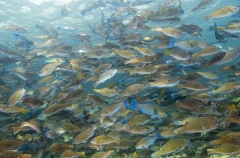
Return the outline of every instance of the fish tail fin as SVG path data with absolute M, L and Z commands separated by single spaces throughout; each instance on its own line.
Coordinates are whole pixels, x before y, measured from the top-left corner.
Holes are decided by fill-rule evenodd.
M 196 54 L 192 54 L 192 57 L 194 60 L 197 56 L 198 58 L 198 53 L 194 53 Z
M 209 93 L 209 97 L 212 98 L 214 94 L 214 92 L 212 91 L 210 92 Z
M 172 53 L 168 50 L 166 50 L 165 53 L 166 55 L 170 55 Z
M 13 33 L 14 37 L 14 39 L 19 39 L 20 35 L 16 34 L 18 33 Z
M 173 100 L 175 98 L 177 94 L 175 93 L 171 94 L 170 94 Z
M 84 15 L 85 17 L 86 12 L 84 9 L 81 13 L 83 17 Z
M 19 131 L 20 133 L 19 127 L 12 127 L 13 133 L 15 136 Z
M 169 45 L 170 48 L 174 47 L 174 45 L 176 41 L 174 38 L 171 38 Z
M 23 114 L 27 114 L 28 110 L 22 108 L 21 110 L 20 108 L 20 112 Z
M 196 7 L 192 9 L 193 12 L 197 11 L 198 8 Z
M 133 109 L 137 108 L 137 101 L 135 100 L 131 100 L 131 102 L 129 106 L 130 109 Z
M 229 107 L 229 109 L 236 112 L 237 110 L 236 105 L 235 104 L 231 104 Z
M 93 85 L 94 89 L 95 88 L 99 85 L 98 84 L 96 81 Z
M 203 19 L 204 22 L 208 21 L 210 18 L 210 16 L 205 16 Z
M 114 143 L 118 145 L 119 145 L 121 141 L 120 138 L 118 138 L 114 140 Z
M 128 108 L 130 106 L 127 100 L 123 100 L 123 103 L 124 107 Z
M 181 134 L 182 127 L 176 129 L 172 132 L 176 135 Z
M 209 28 L 210 31 L 214 31 L 218 29 L 215 28 L 217 27 L 211 26 Z
M 155 28 L 149 28 L 150 31 L 155 31 Z

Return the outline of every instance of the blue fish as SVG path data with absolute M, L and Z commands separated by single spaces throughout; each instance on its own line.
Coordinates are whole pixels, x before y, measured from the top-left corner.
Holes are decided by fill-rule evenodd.
M 14 38 L 16 39 L 20 39 L 23 43 L 23 44 L 25 51 L 28 51 L 30 46 L 31 44 L 32 46 L 31 42 L 30 42 L 23 36 L 19 35 L 15 33 L 14 34 Z
M 132 99 L 131 104 L 127 104 L 129 103 L 126 101 L 123 102 L 125 106 L 126 107 L 127 107 L 132 110 L 134 109 L 138 109 L 141 113 L 146 114 L 151 116 L 151 118 L 160 117 L 165 117 L 166 115 L 166 113 L 164 109 L 159 105 L 152 102 L 141 103 L 141 104 L 136 101 L 137 100 L 133 100 Z

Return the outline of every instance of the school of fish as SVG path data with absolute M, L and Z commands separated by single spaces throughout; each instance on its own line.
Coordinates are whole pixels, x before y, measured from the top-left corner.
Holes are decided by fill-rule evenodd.
M 221 5 L 221 0 L 197 0 L 195 5 L 189 10 L 184 9 L 189 2 L 186 0 L 96 0 L 88 2 L 84 9 L 74 10 L 69 6 L 61 6 L 59 13 L 60 18 L 75 17 L 83 19 L 94 11 L 98 13 L 98 17 L 92 21 L 85 19 L 86 28 L 84 32 L 70 23 L 56 27 L 32 23 L 32 28 L 25 27 L 25 23 L 6 23 L 0 30 L 12 35 L 13 42 L 7 41 L 2 37 L 0 43 L 0 158 L 108 158 L 156 158 L 176 156 L 188 158 L 193 157 L 203 158 L 227 156 L 240 157 L 240 115 L 239 111 L 240 107 L 240 19 L 240 1 L 229 0 L 227 5 Z M 196 21 L 192 23 L 185 20 L 186 14 Z M 158 8 L 154 10 L 147 8 L 153 4 Z M 200 23 L 208 26 L 201 29 Z M 28 35 L 34 32 L 34 37 Z M 197 16 L 201 12 L 202 17 Z

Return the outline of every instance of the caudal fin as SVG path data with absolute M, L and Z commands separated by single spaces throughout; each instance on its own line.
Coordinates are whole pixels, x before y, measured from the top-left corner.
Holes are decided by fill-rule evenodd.
M 169 45 L 170 48 L 174 47 L 174 45 L 176 41 L 174 38 L 171 38 Z

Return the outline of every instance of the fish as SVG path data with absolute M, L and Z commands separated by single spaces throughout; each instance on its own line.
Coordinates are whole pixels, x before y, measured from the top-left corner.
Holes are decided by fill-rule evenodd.
M 226 53 L 225 51 L 221 51 L 215 54 L 214 55 L 210 60 L 204 67 L 204 68 L 208 68 L 214 65 L 220 61 L 225 57 Z
M 84 130 L 77 135 L 73 140 L 73 144 L 77 144 L 86 143 L 87 140 L 93 136 L 97 127 L 95 126 L 93 126 L 89 128 L 85 130 Z
M 117 95 L 118 93 L 118 91 L 113 89 L 105 88 L 101 88 L 103 89 L 94 89 L 94 93 L 95 92 L 107 97 L 113 97 Z
M 221 93 L 228 93 L 238 90 L 240 87 L 240 85 L 238 83 L 234 82 L 227 82 L 225 83 L 215 90 L 214 90 L 209 93 L 211 95 L 209 96 L 215 95 Z
M 22 89 L 18 90 L 11 95 L 8 101 L 8 106 L 13 106 L 19 102 L 20 102 L 23 97 L 24 97 L 26 91 L 23 87 Z
M 182 36 L 182 32 L 181 32 L 178 30 L 174 28 L 168 27 L 164 28 L 156 27 L 158 28 L 153 28 L 149 30 L 152 31 L 156 31 L 161 32 L 166 35 L 170 37 L 177 38 L 183 37 Z
M 156 140 L 162 138 L 160 134 L 158 133 L 154 136 L 149 136 L 145 137 L 140 140 L 139 141 L 136 145 L 135 148 L 138 149 L 142 149 L 147 148 L 151 145 L 153 145 Z
M 198 42 L 197 42 L 193 40 L 187 40 L 179 42 L 176 42 L 174 38 L 171 38 L 171 40 L 169 46 L 171 48 L 175 46 L 176 46 L 184 50 L 189 51 L 194 49 L 198 47 Z
M 128 97 L 139 93 L 145 89 L 145 85 L 143 84 L 133 84 L 129 86 L 124 90 L 117 95 L 116 99 L 119 99 L 124 97 Z
M 217 29 L 217 25 L 214 21 L 214 27 L 211 29 L 214 30 L 215 36 L 215 37 L 218 41 L 222 43 L 226 43 L 227 41 L 227 39 L 222 35 L 221 35 Z
M 161 156 L 163 155 L 167 155 L 173 152 L 179 152 L 183 150 L 188 144 L 188 142 L 189 140 L 182 138 L 175 138 L 171 139 L 165 144 L 157 151 L 151 154 L 151 156 L 152 158 L 156 158 Z
M 132 59 L 138 56 L 133 52 L 130 50 L 118 50 L 113 48 L 113 51 L 117 54 L 124 58 L 128 59 Z
M 176 78 L 171 76 L 164 76 L 159 78 L 158 79 L 158 80 L 153 82 L 149 82 L 149 86 L 152 87 L 157 87 L 161 88 L 166 87 L 171 87 L 175 86 L 179 84 L 179 82 L 181 81 Z
M 70 14 L 71 13 L 71 9 L 69 7 L 65 6 L 64 6 L 61 11 L 61 15 L 66 16 Z
M 208 21 L 210 19 L 217 19 L 227 17 L 227 16 L 231 16 L 237 13 L 239 9 L 239 7 L 233 6 L 225 6 L 216 10 L 210 14 L 204 17 L 203 20 L 204 21 Z
M 206 8 L 208 5 L 214 2 L 214 0 L 201 0 L 196 7 L 195 7 L 191 10 L 194 12 L 200 9 Z
M 212 45 L 208 46 L 204 48 L 197 53 L 195 53 L 191 56 L 194 58 L 199 57 L 203 57 L 216 54 L 217 53 L 221 50 L 219 49 L 222 48 L 221 46 L 217 45 Z
M 167 55 L 169 55 L 178 60 L 188 60 L 192 57 L 191 56 L 189 53 L 181 51 L 172 51 L 166 50 L 165 53 Z
M 218 75 L 212 72 L 206 72 L 200 71 L 196 71 L 195 73 L 207 79 L 214 80 L 215 80 L 219 78 L 220 77 L 216 76 Z
M 79 152 L 69 149 L 70 150 L 66 150 L 61 154 L 61 158 L 72 157 L 76 157 L 80 156 L 84 158 L 86 157 L 85 154 L 85 152 Z
M 4 25 L 4 27 L 3 28 L 10 31 L 17 33 L 24 33 L 28 31 L 24 28 L 18 25 Z
M 173 131 L 176 134 L 182 134 L 186 133 L 187 134 L 196 133 L 207 132 L 217 128 L 218 124 L 217 122 L 217 118 L 210 117 L 204 116 L 206 117 L 197 117 L 193 119 L 190 120 L 185 126 L 178 128 Z
M 106 80 L 110 79 L 117 73 L 117 69 L 111 69 L 109 70 L 108 70 L 104 72 L 100 75 L 98 79 L 94 84 L 95 85 L 93 85 L 95 89 L 100 83 L 104 83 Z
M 119 141 L 119 139 L 115 139 L 110 137 L 106 135 L 100 135 L 95 137 L 91 140 L 91 144 L 98 145 L 102 145 L 115 144 L 119 144 L 120 139 Z
M 143 48 L 135 47 L 133 48 L 138 51 L 142 54 L 147 56 L 151 56 L 155 55 L 153 51 L 147 48 Z
M 125 106 L 123 102 L 123 100 L 122 102 L 121 100 L 113 104 L 108 105 L 102 108 L 102 110 L 100 112 L 100 116 L 111 116 L 118 111 L 119 111 L 119 109 L 123 107 L 124 106 Z
M 233 144 L 227 143 L 225 144 L 223 144 L 215 148 L 211 149 L 207 149 L 207 151 L 208 155 L 217 154 L 226 155 L 230 155 L 235 154 L 240 152 L 240 150 L 238 146 Z
M 94 154 L 91 158 L 101 158 L 108 157 L 108 156 L 113 154 L 116 152 L 113 150 L 109 150 L 111 151 L 102 152 L 98 152 Z
M 61 63 L 59 62 L 55 62 L 57 63 L 51 63 L 47 64 L 43 67 L 42 68 L 39 73 L 38 75 L 42 77 L 44 77 L 52 74 L 56 69 L 60 64 L 61 66 Z
M 141 103 L 137 103 L 137 101 L 136 100 L 132 100 L 129 106 L 127 102 L 126 104 L 126 101 L 122 102 L 126 105 L 124 106 L 127 107 L 131 109 L 136 109 L 140 110 L 141 113 L 146 114 L 151 116 L 151 118 L 159 117 L 163 117 L 167 116 L 167 115 L 163 107 L 159 106 L 159 105 L 152 102 Z
M 149 65 L 144 65 L 141 67 L 137 67 L 132 70 L 130 70 L 130 74 L 128 75 L 140 74 L 138 75 L 143 75 L 152 74 L 156 73 L 158 69 L 156 67 Z

